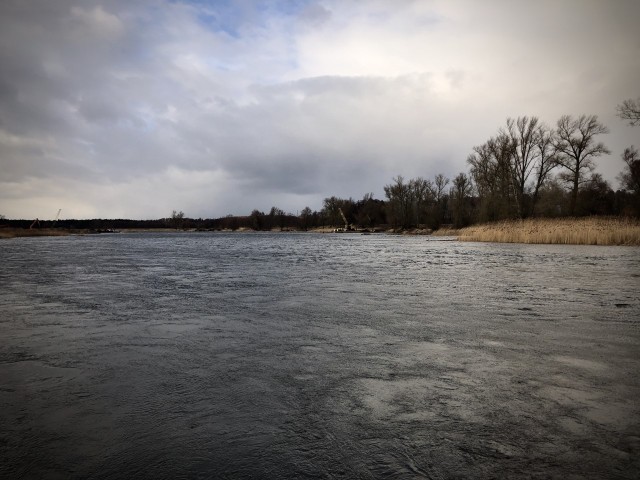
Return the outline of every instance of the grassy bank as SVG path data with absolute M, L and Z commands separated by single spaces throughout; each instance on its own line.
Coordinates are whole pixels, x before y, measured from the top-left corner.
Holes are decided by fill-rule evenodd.
M 460 241 L 496 242 L 505 243 L 600 245 L 635 245 L 640 246 L 640 221 L 631 219 L 612 217 L 589 217 L 582 218 L 536 219 L 505 221 L 467 227 L 456 231 L 450 231 L 449 234 L 457 235 Z

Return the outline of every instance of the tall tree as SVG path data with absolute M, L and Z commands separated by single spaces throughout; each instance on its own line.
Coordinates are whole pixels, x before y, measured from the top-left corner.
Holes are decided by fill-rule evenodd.
M 593 173 L 588 180 L 584 184 L 579 193 L 579 213 L 583 215 L 612 215 L 614 212 L 614 201 L 615 195 L 608 182 L 604 180 L 601 174 L 597 173 Z
M 511 144 L 511 174 L 513 178 L 513 182 L 514 196 L 517 204 L 518 214 L 521 219 L 528 215 L 529 210 L 526 204 L 526 195 L 529 178 L 534 170 L 540 154 L 539 150 L 536 148 L 539 125 L 539 118 L 534 116 L 532 117 L 523 116 L 516 119 L 508 118 L 506 132 Z
M 409 183 L 412 194 L 414 212 L 415 216 L 416 226 L 424 223 L 426 218 L 427 209 L 433 202 L 432 191 L 433 193 L 433 185 L 431 181 L 420 177 L 412 179 Z
M 440 173 L 434 177 L 432 196 L 433 196 L 435 203 L 433 210 L 433 214 L 431 217 L 431 228 L 439 228 L 441 222 L 446 222 L 448 208 L 447 204 L 448 197 L 446 193 L 446 187 L 450 182 L 449 178 Z
M 619 105 L 617 107 L 618 116 L 624 120 L 628 120 L 631 126 L 640 125 L 640 96 L 637 100 L 629 99 L 624 101 Z
M 519 209 L 518 204 L 517 190 L 514 183 L 514 179 L 512 161 L 516 147 L 514 141 L 504 132 L 500 132 L 497 136 L 489 140 L 488 146 L 495 163 L 494 172 L 495 178 L 494 182 L 496 190 L 497 196 L 495 203 L 496 209 L 500 218 L 505 218 L 512 217 L 518 213 Z
M 480 202 L 479 215 L 479 221 L 487 221 L 510 217 L 518 213 L 516 193 L 514 182 L 512 163 L 514 152 L 514 144 L 509 135 L 502 131 L 497 136 L 490 139 L 484 144 L 474 147 L 474 152 L 468 157 L 467 162 L 471 165 L 470 174 L 475 183 Z
M 640 155 L 635 147 L 633 146 L 625 149 L 624 153 L 621 156 L 626 165 L 625 169 L 619 174 L 618 178 L 623 188 L 637 195 L 640 195 Z
M 273 206 L 270 211 L 269 216 L 269 222 L 272 228 L 277 225 L 280 229 L 282 231 L 285 225 L 285 212 L 281 209 L 275 206 Z
M 462 172 L 454 178 L 451 193 L 454 227 L 459 228 L 467 225 L 470 221 L 470 207 L 469 203 L 470 197 L 473 192 L 473 188 L 471 178 Z
M 313 214 L 312 210 L 307 206 L 301 211 L 300 216 L 300 222 L 302 229 L 306 231 L 311 226 L 311 222 Z
M 620 182 L 622 187 L 631 193 L 631 206 L 632 212 L 636 215 L 640 215 L 640 155 L 635 147 L 631 146 L 624 151 L 622 158 L 626 165 L 624 170 L 619 174 L 618 179 Z
M 538 155 L 534 175 L 534 188 L 531 205 L 530 213 L 534 215 L 536 206 L 540 197 L 540 193 L 548 178 L 551 171 L 558 166 L 556 150 L 554 145 L 555 139 L 555 132 L 545 124 L 541 124 L 537 130 L 535 141 Z
M 618 178 L 623 188 L 632 192 L 632 207 L 636 215 L 640 215 L 640 157 L 636 148 L 633 145 L 623 151 L 622 158 L 627 167 L 619 174 Z M 630 125 L 635 126 L 640 125 L 640 97 L 636 100 L 629 99 L 617 106 L 618 115 L 621 119 L 628 120 Z
M 596 142 L 596 135 L 609 133 L 608 127 L 599 122 L 596 115 L 582 115 L 577 118 L 564 114 L 557 123 L 555 146 L 558 154 L 558 162 L 566 171 L 561 174 L 561 179 L 571 187 L 570 215 L 575 214 L 579 187 L 588 180 L 587 173 L 592 173 L 595 168 L 594 159 L 604 154 L 609 154 L 610 150 L 601 142 Z
M 323 204 L 323 208 L 322 212 L 324 217 L 328 220 L 329 225 L 336 226 L 341 224 L 342 222 L 339 212 L 341 205 L 341 200 L 335 196 L 324 198 Z
M 496 214 L 496 209 L 494 205 L 494 199 L 496 195 L 496 163 L 493 158 L 492 152 L 488 142 L 481 145 L 473 147 L 474 152 L 468 156 L 467 161 L 470 165 L 470 174 L 476 186 L 477 194 L 479 198 L 479 216 L 478 220 L 483 221 L 492 220 Z
M 385 205 L 384 201 L 374 199 L 373 193 L 368 193 L 364 195 L 362 200 L 356 202 L 355 215 L 355 219 L 357 224 L 363 227 L 373 227 L 377 224 L 381 224 L 385 223 Z
M 256 209 L 255 209 L 250 213 L 249 219 L 250 227 L 255 230 L 261 230 L 265 228 L 265 217 L 264 213 Z
M 389 199 L 388 206 L 390 219 L 393 225 L 397 227 L 409 228 L 413 221 L 413 192 L 410 183 L 405 183 L 404 178 L 398 174 L 391 184 L 384 186 L 385 196 Z
M 184 212 L 182 211 L 177 212 L 176 210 L 173 210 L 171 216 L 171 222 L 173 226 L 177 229 L 181 227 L 185 216 Z
M 433 186 L 434 188 L 432 193 L 436 204 L 440 203 L 442 199 L 445 194 L 445 187 L 449 184 L 450 180 L 442 174 L 437 174 L 434 178 Z

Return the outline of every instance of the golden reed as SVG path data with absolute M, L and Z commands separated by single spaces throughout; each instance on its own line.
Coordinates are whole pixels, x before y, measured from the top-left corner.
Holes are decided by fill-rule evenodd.
M 459 230 L 455 233 L 460 241 L 543 244 L 609 245 L 640 245 L 640 221 L 636 219 L 613 217 L 586 217 L 582 218 L 532 219 L 503 221 L 467 227 Z

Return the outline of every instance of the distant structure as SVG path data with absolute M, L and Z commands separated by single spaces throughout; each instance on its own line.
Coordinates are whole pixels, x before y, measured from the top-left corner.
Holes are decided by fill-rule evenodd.
M 337 229 L 334 231 L 339 232 L 344 231 L 344 232 L 353 230 L 353 227 L 349 225 L 348 221 L 341 208 L 338 208 L 338 210 L 344 222 L 344 229 Z
M 29 229 L 40 228 L 41 226 L 41 224 L 38 218 L 36 218 L 32 223 L 29 228 Z M 61 209 L 59 209 L 57 213 L 53 222 L 52 226 L 55 226 L 59 218 L 61 211 Z

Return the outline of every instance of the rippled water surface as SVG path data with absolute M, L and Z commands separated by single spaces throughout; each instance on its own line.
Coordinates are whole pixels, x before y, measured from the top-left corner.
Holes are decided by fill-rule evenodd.
M 20 239 L 0 241 L 0 478 L 493 478 L 638 478 L 640 464 L 640 248 L 537 246 L 460 243 L 417 237 L 292 234 L 183 234 L 175 233 Z

